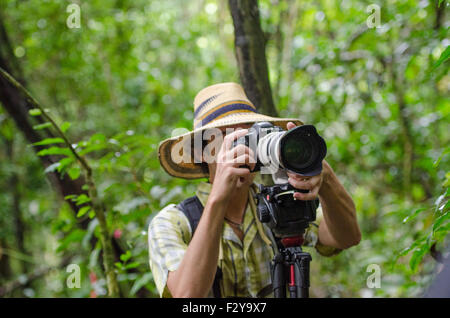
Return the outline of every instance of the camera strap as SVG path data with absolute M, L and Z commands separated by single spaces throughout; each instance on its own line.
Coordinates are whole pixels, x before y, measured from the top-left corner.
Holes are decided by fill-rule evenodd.
M 188 220 L 192 230 L 192 238 L 199 223 L 204 208 L 202 204 L 196 195 L 186 199 L 177 205 L 178 209 L 184 213 Z M 222 269 L 218 266 L 215 276 L 212 289 L 214 298 L 221 298 L 220 281 L 222 278 Z

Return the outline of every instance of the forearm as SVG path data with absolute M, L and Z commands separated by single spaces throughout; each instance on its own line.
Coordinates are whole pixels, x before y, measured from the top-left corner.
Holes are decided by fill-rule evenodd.
M 319 197 L 321 204 L 324 218 L 319 227 L 319 240 L 322 244 L 342 249 L 348 248 L 359 243 L 361 236 L 360 230 L 357 222 L 355 205 L 351 197 L 340 182 L 331 167 L 324 160 L 324 170 L 326 171 L 323 182 L 319 191 Z
M 219 201 L 215 201 L 214 198 L 210 198 L 205 206 L 204 211 L 194 235 L 192 238 L 187 250 L 179 267 L 176 271 L 169 273 L 167 285 L 173 297 L 206 297 L 212 286 L 217 268 L 217 263 L 225 210 L 225 204 Z

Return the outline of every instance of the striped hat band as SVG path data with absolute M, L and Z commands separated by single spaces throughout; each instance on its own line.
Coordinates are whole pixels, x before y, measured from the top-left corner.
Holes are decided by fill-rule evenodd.
M 194 122 L 194 129 L 197 129 L 219 119 L 224 118 L 233 114 L 246 113 L 250 112 L 253 113 L 258 113 L 254 105 L 247 101 L 243 100 L 236 100 L 222 103 L 216 106 L 210 107 L 201 107 L 201 104 L 197 110 L 194 114 L 195 117 Z

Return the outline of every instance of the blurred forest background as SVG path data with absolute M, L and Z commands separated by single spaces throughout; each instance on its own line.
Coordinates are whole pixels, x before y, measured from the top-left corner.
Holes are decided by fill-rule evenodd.
M 178 202 L 194 193 L 197 183 L 169 177 L 160 167 L 156 151 L 158 143 L 171 135 L 173 128 L 192 128 L 194 95 L 203 87 L 220 82 L 241 81 L 235 54 L 234 27 L 227 0 L 114 0 L 108 1 L 0 0 L 0 67 L 12 75 L 29 90 L 40 106 L 3 76 L 0 80 L 0 262 L 0 297 L 102 297 L 108 294 L 107 279 L 121 288 L 110 294 L 126 297 L 158 297 L 148 263 L 147 227 L 152 217 L 167 204 Z M 448 72 L 448 0 L 378 0 L 374 1 L 342 0 L 260 0 L 258 4 L 274 104 L 280 116 L 298 117 L 305 123 L 314 124 L 327 141 L 329 162 L 354 199 L 363 236 L 359 245 L 330 258 L 321 257 L 312 249 L 311 297 L 409 297 L 422 295 L 434 277 L 448 245 L 449 221 L 449 154 L 450 78 Z M 378 264 L 381 270 L 381 288 L 368 288 L 369 264 Z M 80 6 L 80 28 L 68 28 L 68 7 L 72 2 Z M 381 18 L 377 27 L 369 28 L 366 20 L 375 12 L 368 9 L 371 4 L 379 5 Z M 77 263 L 81 269 L 80 288 L 70 288 L 71 266 Z

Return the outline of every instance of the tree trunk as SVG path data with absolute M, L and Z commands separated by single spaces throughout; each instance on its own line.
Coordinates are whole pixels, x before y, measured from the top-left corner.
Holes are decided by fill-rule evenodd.
M 264 34 L 261 28 L 258 4 L 257 0 L 229 0 L 229 7 L 233 21 L 235 38 L 235 52 L 240 74 L 240 78 L 247 96 L 261 113 L 272 116 L 278 116 L 273 100 L 269 78 L 267 61 L 265 51 L 265 39 Z
M 260 113 L 271 116 L 277 117 L 278 113 L 274 104 L 271 87 L 269 79 L 268 66 L 265 51 L 265 38 L 261 26 L 258 4 L 257 0 L 229 0 L 229 7 L 234 26 L 235 42 L 235 53 L 239 70 L 241 81 L 247 96 L 253 103 Z M 261 182 L 266 185 L 274 184 L 271 174 L 261 174 Z
M 445 0 L 439 5 L 440 0 L 435 0 L 435 14 L 436 16 L 434 28 L 435 30 L 439 30 L 442 26 L 443 21 L 445 21 L 445 14 L 446 2 Z
M 9 247 L 6 241 L 7 240 L 2 237 L 0 237 L 0 285 L 3 285 L 12 275 L 12 270 L 10 262 L 10 258 L 7 252 L 5 251 L 9 249 Z M 0 224 L 3 228 L 4 224 Z
M 20 207 L 21 195 L 19 186 L 20 182 L 18 173 L 13 170 L 9 179 L 9 190 L 11 191 L 12 201 L 11 209 L 12 213 L 13 223 L 16 242 L 18 251 L 24 255 L 29 255 L 25 247 L 25 235 L 26 225 L 23 219 L 22 215 L 22 211 Z M 5 139 L 6 153 L 7 157 L 10 162 L 14 163 L 14 138 L 9 139 L 11 140 Z M 22 260 L 21 265 L 22 266 L 21 271 L 23 273 L 27 273 L 29 265 L 26 261 Z

